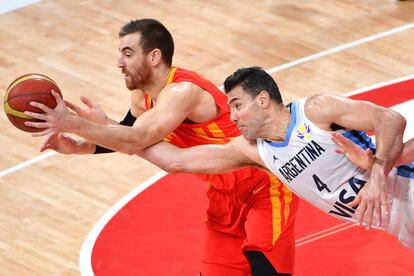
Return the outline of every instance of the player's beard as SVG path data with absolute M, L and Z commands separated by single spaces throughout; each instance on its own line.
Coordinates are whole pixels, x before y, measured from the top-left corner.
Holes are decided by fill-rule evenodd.
M 133 75 L 132 74 L 128 74 L 128 76 L 125 80 L 126 85 L 129 90 L 133 90 L 137 89 L 144 90 L 152 81 L 152 74 L 153 76 L 150 66 L 145 62 L 143 62 L 141 66 L 137 69 Z

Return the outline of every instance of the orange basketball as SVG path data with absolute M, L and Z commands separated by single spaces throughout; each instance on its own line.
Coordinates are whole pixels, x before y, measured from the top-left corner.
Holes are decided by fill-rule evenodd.
M 29 121 L 38 122 L 41 120 L 34 119 L 25 115 L 23 112 L 28 111 L 41 113 L 43 111 L 38 108 L 31 106 L 29 103 L 33 101 L 42 103 L 48 107 L 53 108 L 56 106 L 56 102 L 51 92 L 53 90 L 61 95 L 61 92 L 54 80 L 44 75 L 36 73 L 32 73 L 21 76 L 12 82 L 7 89 L 4 99 L 4 110 L 11 123 L 18 128 L 27 132 L 38 132 L 43 130 L 41 129 L 25 126 L 24 122 Z

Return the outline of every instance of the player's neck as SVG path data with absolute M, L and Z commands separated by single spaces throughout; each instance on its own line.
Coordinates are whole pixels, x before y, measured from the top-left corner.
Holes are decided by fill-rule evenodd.
M 149 95 L 155 100 L 163 89 L 166 87 L 171 69 L 173 67 L 161 66 L 160 67 L 154 70 L 151 78 L 151 82 L 145 87 L 144 91 Z
M 284 141 L 289 129 L 291 117 L 289 108 L 282 105 L 272 110 L 272 111 L 269 115 L 264 124 L 265 125 L 264 129 L 266 129 L 266 133 L 264 138 L 275 141 L 280 141 L 278 142 Z

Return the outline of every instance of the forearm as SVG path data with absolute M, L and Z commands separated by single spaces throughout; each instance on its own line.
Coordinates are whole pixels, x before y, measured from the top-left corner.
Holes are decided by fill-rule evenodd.
M 80 120 L 79 125 L 71 132 L 81 137 L 94 144 L 120 152 L 128 154 L 134 154 L 139 151 L 146 146 L 140 143 L 142 136 L 138 132 L 133 130 L 133 127 L 129 127 L 120 125 L 100 125 L 83 120 Z
M 133 115 L 132 114 L 131 109 L 129 109 L 123 120 L 119 122 L 119 123 L 112 119 L 108 118 L 107 119 L 106 124 L 109 125 L 118 125 L 118 124 L 126 126 L 133 126 L 134 122 L 136 121 L 136 117 Z M 110 153 L 114 152 L 114 150 L 100 146 L 101 145 L 95 145 L 95 149 L 93 153 L 96 154 Z
M 184 172 L 199 173 L 206 173 L 211 174 L 222 173 L 234 170 L 247 164 L 240 161 L 238 157 L 233 158 L 226 152 L 223 145 L 205 145 L 182 149 L 179 148 L 166 142 L 162 142 L 149 147 L 137 154 L 137 155 L 158 166 L 165 171 L 172 173 Z
M 374 161 L 373 168 L 378 168 L 383 169 L 385 174 L 389 174 L 388 173 L 394 165 L 397 158 L 400 154 L 403 148 L 403 135 L 406 123 L 405 119 L 402 116 L 395 112 L 387 112 L 378 122 L 374 129 L 375 133 L 377 148 Z

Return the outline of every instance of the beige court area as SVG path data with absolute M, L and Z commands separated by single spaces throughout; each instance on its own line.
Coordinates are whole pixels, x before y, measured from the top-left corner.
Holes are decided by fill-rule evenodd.
M 121 25 L 132 19 L 149 17 L 158 19 L 171 31 L 176 43 L 174 65 L 197 71 L 219 86 L 229 74 L 240 67 L 256 65 L 269 69 L 326 50 L 414 22 L 414 1 L 375 0 L 237 1 L 169 1 L 45 0 L 0 16 L 0 89 L 2 97 L 10 82 L 22 74 L 36 72 L 48 75 L 59 84 L 65 99 L 79 104 L 81 94 L 101 105 L 111 119 L 121 120 L 129 107 L 130 92 L 125 87 L 120 70 L 116 66 L 118 54 L 118 31 Z M 79 275 L 78 263 L 81 246 L 91 228 L 107 210 L 132 189 L 156 173 L 160 169 L 137 157 L 117 153 L 97 156 L 53 155 L 24 168 L 15 167 L 24 162 L 40 156 L 39 149 L 43 140 L 18 130 L 9 123 L 2 109 L 0 113 L 0 173 L 12 168 L 11 172 L 0 177 L 0 275 Z M 356 89 L 412 74 L 414 62 L 414 27 L 273 73 L 286 102 L 322 92 L 344 94 Z

